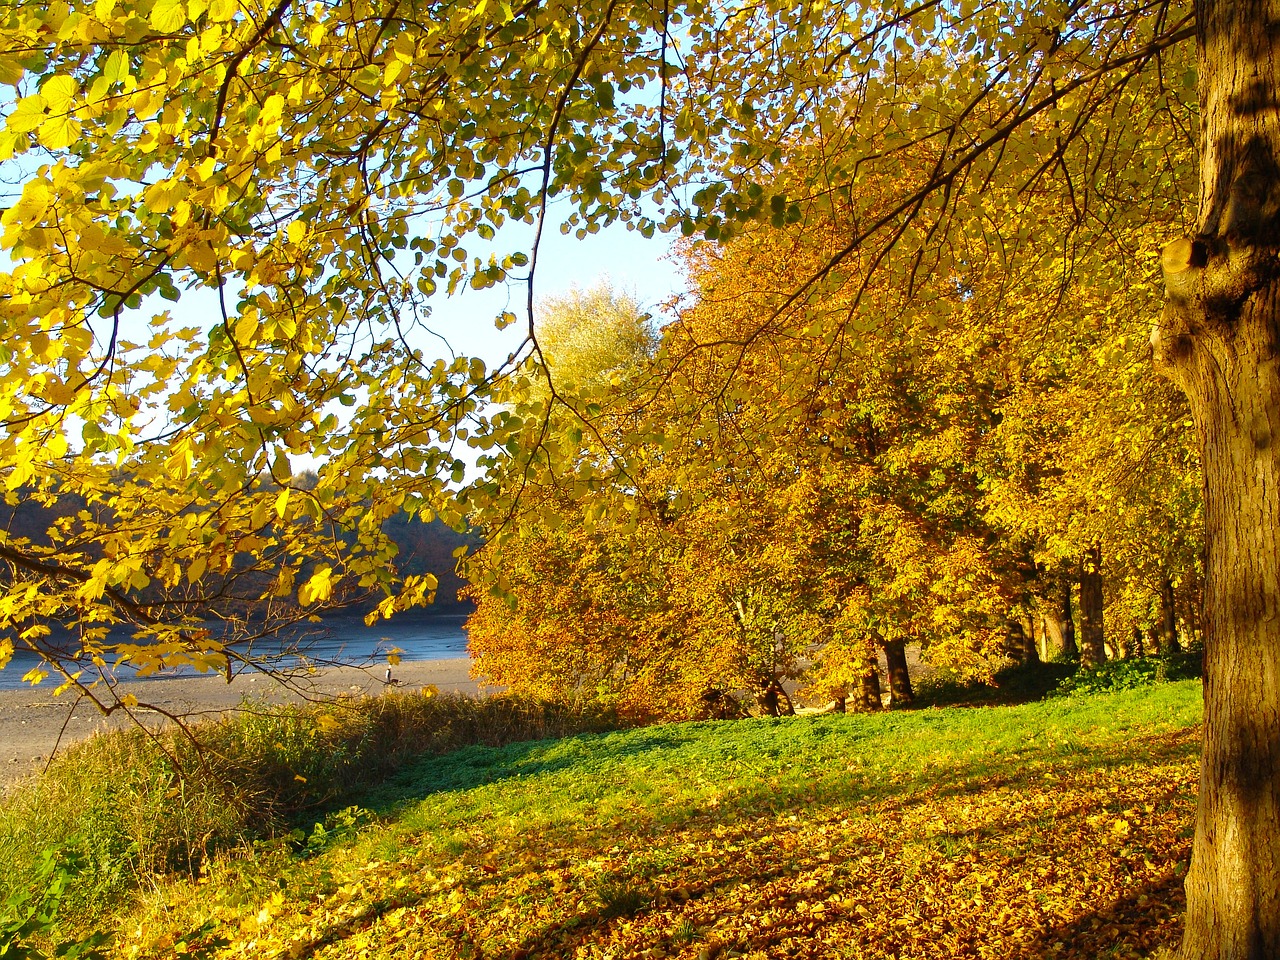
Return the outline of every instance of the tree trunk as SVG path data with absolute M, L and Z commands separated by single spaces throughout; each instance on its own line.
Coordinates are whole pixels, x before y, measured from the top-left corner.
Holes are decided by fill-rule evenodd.
M 767 686 L 763 690 L 759 699 L 760 708 L 762 716 L 779 717 L 779 699 L 778 690 L 772 686 Z
M 1197 236 L 1169 243 L 1162 255 L 1167 294 L 1164 311 L 1152 339 L 1157 364 L 1177 382 L 1189 399 L 1204 464 L 1205 579 L 1202 622 L 1205 666 L 1203 739 L 1193 855 L 1186 883 L 1187 913 L 1180 955 L 1184 960 L 1257 960 L 1280 957 L 1280 350 L 1280 111 L 1276 110 L 1280 69 L 1280 0 L 1201 0 L 1196 4 L 1201 118 L 1201 195 Z
M 1161 591 L 1160 638 L 1160 654 L 1166 656 L 1174 654 L 1180 651 L 1177 635 L 1177 616 L 1174 589 L 1170 579 L 1166 577 L 1162 580 Z
M 1019 620 L 1010 619 L 1007 626 L 1006 649 L 1009 656 L 1021 665 L 1034 664 L 1040 662 L 1034 636 L 1034 627 Z
M 1067 659 L 1079 659 L 1079 650 L 1077 646 L 1073 611 L 1072 606 L 1072 581 L 1068 578 L 1064 578 L 1062 588 L 1062 611 L 1061 615 L 1062 631 L 1062 656 Z
M 1135 624 L 1132 628 L 1132 640 L 1128 651 L 1128 655 L 1140 658 L 1144 657 L 1146 654 L 1144 646 L 1144 633 L 1141 627 Z
M 1005 653 L 1021 665 L 1024 655 L 1025 641 L 1023 625 L 1019 621 L 1011 619 L 1006 623 Z
M 914 693 L 911 681 L 905 651 L 905 642 L 901 639 L 884 642 L 892 707 L 907 706 L 914 700 Z
M 1023 639 L 1024 643 L 1022 661 L 1026 664 L 1038 665 L 1040 661 L 1039 653 L 1035 633 L 1035 620 L 1029 620 L 1024 623 Z
M 876 658 L 870 655 L 865 660 L 862 674 L 860 678 L 860 707 L 866 711 L 880 711 L 883 707 L 883 702 Z
M 1086 668 L 1095 668 L 1106 662 L 1103 610 L 1104 605 L 1101 566 L 1101 547 L 1095 544 L 1087 550 L 1082 561 L 1080 598 L 1081 620 L 1082 663 Z
M 774 677 L 764 688 L 759 698 L 759 702 L 762 715 L 775 717 L 780 716 L 791 716 L 795 715 L 794 705 L 780 682 Z

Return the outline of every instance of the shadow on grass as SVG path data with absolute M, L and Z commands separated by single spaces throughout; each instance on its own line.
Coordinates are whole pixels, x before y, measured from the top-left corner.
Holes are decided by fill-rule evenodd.
M 948 915 L 948 903 L 931 903 L 912 893 L 913 878 L 902 871 L 901 851 L 892 851 L 871 870 L 831 871 L 824 853 L 815 849 L 796 858 L 769 863 L 744 855 L 723 857 L 693 880 L 681 882 L 677 899 L 663 890 L 663 876 L 620 869 L 609 873 L 600 884 L 634 891 L 629 909 L 619 911 L 607 903 L 559 919 L 525 935 L 510 956 L 571 956 L 584 944 L 606 942 L 618 929 L 618 919 L 643 925 L 646 914 L 669 914 L 650 925 L 654 932 L 644 934 L 643 947 L 679 956 L 693 926 L 691 918 L 702 919 L 699 956 L 828 957 L 919 957 L 975 958 L 993 955 L 993 930 L 1003 923 L 1018 924 L 1026 934 L 1019 943 L 1001 943 L 999 955 L 1010 960 L 1102 960 L 1146 956 L 1155 948 L 1175 944 L 1186 899 L 1173 861 L 1155 881 L 1138 884 L 1095 909 L 1075 909 L 1069 919 L 1059 919 L 1060 907 L 1010 919 L 998 902 L 989 903 L 985 914 Z M 914 937 L 896 925 L 869 933 L 864 928 L 864 915 L 856 908 L 829 908 L 817 920 L 805 905 L 855 893 L 864 896 L 896 869 L 887 887 L 899 895 L 897 899 L 873 898 L 865 904 L 882 915 L 922 925 Z M 1033 838 L 974 829 L 968 839 L 982 843 L 979 853 L 996 851 L 1011 840 L 1016 848 Z M 745 935 L 706 921 L 708 917 L 745 916 Z M 622 947 L 613 953 L 618 957 L 652 956 L 656 954 Z M 744 829 L 721 837 L 726 847 L 736 846 Z M 937 854 L 933 864 L 952 865 L 964 858 Z M 832 952 L 830 945 L 845 939 L 851 952 Z M 1083 819 L 1090 810 L 1082 807 L 1060 812 Z M 759 892 L 752 898 L 735 897 L 744 888 Z
M 859 915 L 834 907 L 821 920 L 798 909 L 800 899 L 790 886 L 803 877 L 808 899 L 841 895 L 883 881 L 884 870 L 898 871 L 891 885 L 902 897 L 878 908 L 918 917 L 928 912 L 910 897 L 912 856 L 928 866 L 1051 852 L 1058 821 L 1082 822 L 1107 802 L 1105 787 L 1122 768 L 1189 761 L 1197 755 L 1197 739 L 1185 730 L 1131 738 L 1097 751 L 1066 745 L 1023 748 L 1010 741 L 979 757 L 942 743 L 932 755 L 906 756 L 897 768 L 873 773 L 833 762 L 863 738 L 909 735 L 928 739 L 933 731 L 927 715 L 871 724 L 850 717 L 787 722 L 792 730 L 838 751 L 818 777 L 771 779 L 748 770 L 718 806 L 678 800 L 636 813 L 625 825 L 569 818 L 544 833 L 517 836 L 511 842 L 530 856 L 509 854 L 497 869 L 480 867 L 480 849 L 466 849 L 468 895 L 501 897 L 503 886 L 540 862 L 585 863 L 611 847 L 633 853 L 594 877 L 596 894 L 567 913 L 525 931 L 501 956 L 571 956 L 580 945 L 617 935 L 625 925 L 654 926 L 647 948 L 660 946 L 672 953 L 709 945 L 717 956 L 748 949 L 766 956 L 840 956 L 796 951 L 795 943 L 859 937 Z M 578 771 L 587 779 L 623 760 L 651 760 L 665 777 L 680 776 L 693 760 L 678 753 L 692 744 L 718 758 L 732 755 L 735 742 L 778 728 L 765 720 L 752 729 L 735 724 L 675 726 L 468 750 L 420 762 L 364 801 L 368 808 L 384 814 L 409 801 L 535 776 Z M 1063 917 L 1047 910 L 1034 916 L 1030 936 L 1001 955 L 1017 959 L 1129 957 L 1173 941 L 1181 908 L 1181 882 L 1172 875 L 1180 850 L 1169 847 L 1162 881 L 1136 885 L 1105 906 Z M 1004 791 L 1024 799 L 1054 796 L 1046 776 L 1075 789 L 1036 816 L 1002 815 L 991 822 L 914 837 L 888 836 L 899 845 L 889 860 L 858 832 L 867 824 L 902 823 L 933 803 Z M 745 838 L 784 831 L 778 824 L 794 811 L 849 835 L 834 841 L 837 862 L 820 846 L 775 855 L 764 843 L 758 853 Z M 347 940 L 391 909 L 422 904 L 429 896 L 408 890 L 403 897 L 367 904 L 358 915 L 314 931 L 301 955 Z M 713 919 L 757 908 L 740 900 L 743 890 L 760 890 L 775 921 L 751 934 L 712 935 Z M 933 950 L 935 956 L 979 956 L 994 920 L 980 916 L 952 923 L 947 947 Z M 749 850 L 697 862 L 644 860 L 658 846 L 674 852 L 680 839 Z M 490 954 L 484 935 L 453 919 L 438 916 L 432 926 L 456 946 L 454 956 Z M 1193 785 L 1171 784 L 1168 803 L 1180 803 Z M 790 742 L 784 735 L 766 756 L 778 757 Z M 920 944 L 904 944 L 905 955 L 918 955 Z M 892 956 L 892 945 L 884 952 L 848 956 Z
M 1059 660 L 1010 667 L 997 673 L 991 682 L 958 683 L 938 674 L 924 679 L 917 686 L 915 699 L 907 709 L 912 710 L 935 707 L 967 707 L 1023 704 L 1043 700 L 1063 691 L 1103 692 L 1137 688 L 1154 682 L 1199 679 L 1202 674 L 1201 652 L 1184 651 L 1175 654 L 1112 660 L 1095 669 L 1086 670 L 1075 660 Z
M 464 792 L 491 784 L 579 769 L 586 770 L 656 751 L 676 749 L 697 740 L 693 733 L 673 725 L 632 731 L 624 737 L 607 734 L 582 734 L 561 739 L 529 741 L 500 747 L 468 747 L 443 756 L 421 759 L 359 798 L 361 805 L 379 815 L 385 815 L 407 802 L 413 802 L 441 793 Z
M 743 811 L 774 812 L 806 803 L 880 804 L 897 798 L 905 802 L 922 791 L 937 797 L 1024 785 L 1050 767 L 1055 774 L 1066 775 L 1092 770 L 1099 774 L 1137 763 L 1160 763 L 1197 756 L 1198 744 L 1179 731 L 1127 741 L 1125 747 L 1113 747 L 1104 754 L 1070 743 L 1051 748 L 1019 747 L 977 757 L 941 752 L 919 756 L 923 769 L 906 764 L 892 771 L 830 770 L 820 779 L 776 782 L 753 790 L 732 792 L 718 817 L 734 817 Z M 535 741 L 496 748 L 470 747 L 445 756 L 425 759 L 359 799 L 364 807 L 382 817 L 407 804 L 445 793 L 461 793 L 492 784 L 578 770 L 586 777 L 628 759 L 677 751 L 691 744 L 706 745 L 707 739 L 697 735 L 699 729 L 719 725 L 699 724 L 649 728 L 624 734 L 586 734 L 555 741 Z M 846 730 L 839 745 L 853 747 L 866 737 L 866 731 Z M 681 826 L 675 807 L 662 810 L 666 827 Z M 687 817 L 706 816 L 702 807 L 685 811 Z M 887 727 L 873 732 L 887 738 L 897 731 Z M 927 738 L 928 728 L 903 732 Z M 833 763 L 854 752 L 831 757 Z M 818 717 L 811 725 L 829 721 Z
M 1023 764 L 1006 754 L 949 760 L 941 767 L 883 778 L 835 771 L 821 781 L 765 783 L 729 796 L 719 808 L 674 804 L 620 829 L 616 824 L 562 823 L 545 835 L 523 838 L 536 859 L 582 863 L 609 846 L 644 852 L 677 836 L 716 837 L 728 848 L 755 829 L 775 829 L 782 813 L 801 812 L 840 823 L 877 818 L 903 823 L 915 809 L 950 799 L 1008 791 L 1013 795 L 1005 822 L 934 834 L 924 854 L 929 863 L 955 863 L 967 856 L 1043 855 L 1058 820 L 1081 823 L 1108 801 L 1081 786 L 1112 781 L 1111 774 L 1136 764 L 1157 765 L 1195 759 L 1199 745 L 1187 730 L 1135 738 L 1101 755 L 1082 750 L 1028 756 Z M 817 849 L 770 860 L 727 854 L 680 881 L 680 901 L 668 895 L 679 871 L 633 863 L 599 874 L 599 900 L 524 934 L 512 956 L 571 956 L 578 946 L 616 934 L 620 922 L 643 924 L 646 917 L 665 913 L 693 917 L 701 906 L 714 915 L 740 909 L 731 899 L 740 888 L 781 888 L 768 908 L 783 915 L 763 932 L 717 942 L 716 949 L 761 951 L 766 956 L 796 956 L 795 938 L 819 942 L 824 924 L 855 924 L 856 917 L 834 909 L 822 923 L 787 908 L 798 899 L 784 889 L 799 877 L 811 882 L 805 897 L 826 896 L 878 881 L 874 873 L 859 879 L 858 869 L 832 873 Z M 1059 923 L 1049 911 L 1033 919 L 1033 936 L 1003 955 L 1018 958 L 1135 956 L 1174 941 L 1181 908 L 1180 884 L 1173 867 L 1185 851 L 1169 846 L 1164 880 L 1139 886 L 1099 910 L 1079 911 Z M 537 773 L 557 773 L 680 748 L 696 738 L 665 728 L 630 734 L 621 742 L 598 736 L 580 737 L 572 748 L 548 754 L 548 744 L 525 744 L 477 753 L 439 777 L 423 770 L 401 790 L 455 791 Z M 1043 796 L 1046 773 L 1081 792 L 1038 817 L 1019 817 L 1019 797 Z M 987 936 L 984 919 L 952 924 L 954 936 L 937 956 L 977 956 Z M 473 876 L 467 886 L 478 897 L 489 886 L 497 896 L 503 884 L 523 871 L 518 857 L 511 868 Z M 673 919 L 666 932 L 655 932 L 649 943 L 677 953 L 686 945 L 690 924 L 677 933 Z M 463 952 L 484 950 L 474 934 L 461 926 L 448 932 Z M 1165 799 L 1178 804 L 1191 785 L 1173 786 Z M 920 912 L 920 906 L 907 899 L 882 909 Z M 904 944 L 905 956 L 919 954 Z M 824 871 L 822 884 L 811 884 Z
M 941 707 L 1012 705 L 1043 700 L 1080 669 L 1077 661 L 1052 661 L 1051 662 L 1012 667 L 998 673 L 991 683 L 959 683 L 940 677 L 927 678 L 917 685 L 916 697 L 908 709 L 913 710 Z

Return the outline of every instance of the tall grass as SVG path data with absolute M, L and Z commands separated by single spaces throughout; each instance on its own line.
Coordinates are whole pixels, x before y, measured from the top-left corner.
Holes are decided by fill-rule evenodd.
M 395 693 L 328 704 L 265 709 L 246 706 L 223 719 L 194 726 L 186 733 L 172 729 L 156 734 L 137 729 L 93 737 L 58 756 L 44 775 L 21 784 L 0 803 L 0 887 L 36 894 L 51 850 L 77 865 L 75 881 L 62 897 L 64 908 L 85 918 L 109 909 L 130 891 L 175 872 L 197 875 L 208 857 L 289 831 L 368 789 L 411 760 L 476 745 L 497 746 L 615 728 L 614 718 L 518 698 Z

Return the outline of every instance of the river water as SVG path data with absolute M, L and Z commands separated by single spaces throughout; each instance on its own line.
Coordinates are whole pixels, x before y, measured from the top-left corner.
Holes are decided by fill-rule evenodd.
M 431 613 L 412 611 L 367 627 L 359 616 L 327 618 L 320 623 L 308 626 L 304 635 L 299 638 L 299 646 L 307 658 L 318 663 L 363 664 L 385 662 L 390 650 L 397 649 L 402 660 L 436 660 L 466 657 L 465 613 Z M 21 677 L 39 662 L 35 654 L 17 649 L 9 665 L 0 671 L 0 690 L 25 687 Z M 168 678 L 194 673 L 189 670 L 166 670 L 151 677 Z M 117 673 L 118 679 L 136 679 L 131 670 L 122 667 Z M 278 652 L 260 642 L 255 649 L 268 654 Z

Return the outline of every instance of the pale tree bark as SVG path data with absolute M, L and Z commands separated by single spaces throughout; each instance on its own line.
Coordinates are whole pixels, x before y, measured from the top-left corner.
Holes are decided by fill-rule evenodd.
M 1201 117 L 1201 192 L 1197 235 L 1168 244 L 1162 256 L 1167 291 L 1166 306 L 1152 337 L 1157 363 L 1179 384 L 1189 399 L 1200 444 L 1205 477 L 1206 584 L 1204 593 L 1205 707 L 1199 793 L 1191 867 L 1186 880 L 1187 914 L 1181 953 L 1182 960 L 1262 960 L 1280 955 L 1280 348 L 1280 5 L 1280 0 L 1203 0 L 1197 3 Z
M 1080 594 L 1082 665 L 1088 668 L 1100 666 L 1106 662 L 1104 621 L 1104 602 L 1101 566 L 1101 548 L 1095 545 L 1086 551 L 1081 563 Z

